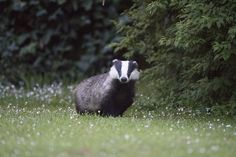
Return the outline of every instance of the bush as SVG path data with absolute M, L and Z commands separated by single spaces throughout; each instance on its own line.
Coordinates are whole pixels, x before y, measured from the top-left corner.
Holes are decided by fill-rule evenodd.
M 229 114 L 235 114 L 236 112 L 236 55 L 236 16 L 235 12 L 236 4 L 233 0 L 225 1 L 189 0 L 180 1 L 176 0 L 171 1 L 167 0 L 145 0 L 147 1 L 136 0 L 131 8 L 124 13 L 128 14 L 131 22 L 129 24 L 117 23 L 117 29 L 123 36 L 120 42 L 113 44 L 117 51 L 124 49 L 129 49 L 125 56 L 130 57 L 137 55 L 143 55 L 147 61 L 151 64 L 151 68 L 146 70 L 144 75 L 144 82 L 148 82 L 147 89 L 152 91 L 152 98 L 154 97 L 157 105 L 170 106 L 174 108 L 179 106 L 205 110 L 207 108 L 214 111 L 218 111 Z
M 78 74 L 91 73 L 97 72 L 104 69 L 104 67 L 112 57 L 112 50 L 105 45 L 116 40 L 117 36 L 114 30 L 111 19 L 118 19 L 120 11 L 129 6 L 129 2 L 125 4 L 120 0 L 108 0 L 103 8 L 102 1 L 98 1 L 88 0 L 84 1 L 72 0 L 33 0 L 29 1 L 19 0 L 0 0 L 0 18 L 1 22 L 0 29 L 0 72 L 1 80 L 8 80 L 12 82 L 18 82 L 29 75 L 36 74 L 36 75 L 48 73 L 54 78 L 59 78 L 63 76 L 67 78 L 75 78 Z

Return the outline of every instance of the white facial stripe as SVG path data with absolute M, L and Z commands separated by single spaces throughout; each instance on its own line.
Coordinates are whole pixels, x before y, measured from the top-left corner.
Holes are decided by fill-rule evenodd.
M 128 78 L 127 73 L 128 71 L 129 61 L 122 61 L 121 64 L 122 62 L 121 71 L 121 79 L 123 77 Z
M 140 72 L 137 70 L 135 70 L 131 73 L 130 78 L 132 80 L 138 80 L 140 75 Z
M 112 66 L 109 72 L 109 76 L 110 74 L 111 78 L 116 79 L 120 78 L 119 77 L 119 75 L 115 67 L 113 66 Z

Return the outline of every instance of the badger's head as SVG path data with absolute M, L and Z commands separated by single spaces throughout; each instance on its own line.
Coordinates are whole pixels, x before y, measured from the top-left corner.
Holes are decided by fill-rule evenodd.
M 122 83 L 127 83 L 132 80 L 137 80 L 139 79 L 139 75 L 140 73 L 138 69 L 138 65 L 136 61 L 124 61 L 116 59 L 115 58 L 112 62 L 113 65 L 112 66 L 109 72 L 109 74 L 113 79 L 117 79 Z

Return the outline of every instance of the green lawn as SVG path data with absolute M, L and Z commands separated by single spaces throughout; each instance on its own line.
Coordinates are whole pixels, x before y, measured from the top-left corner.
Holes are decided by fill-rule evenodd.
M 131 109 L 124 117 L 113 118 L 111 117 L 101 117 L 93 115 L 86 115 L 80 116 L 75 113 L 72 103 L 71 97 L 60 91 L 60 97 L 49 90 L 38 94 L 27 95 L 28 93 L 19 92 L 13 96 L 11 92 L 0 97 L 0 156 L 3 157 L 13 156 L 26 157 L 48 156 L 69 157 L 86 156 L 91 157 L 110 157 L 114 156 L 135 157 L 170 157 L 199 156 L 226 157 L 234 157 L 236 153 L 236 122 L 231 119 L 207 116 L 162 116 L 157 113 L 153 112 L 151 117 L 149 114 L 143 116 L 133 116 L 135 111 Z M 45 94 L 50 101 L 36 99 Z M 139 115 L 139 113 L 134 114 Z

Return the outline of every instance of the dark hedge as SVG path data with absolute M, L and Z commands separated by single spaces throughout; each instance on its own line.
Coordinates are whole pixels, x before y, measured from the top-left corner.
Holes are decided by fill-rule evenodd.
M 127 57 L 132 57 L 138 54 L 144 55 L 146 59 L 152 66 L 142 75 L 144 79 L 146 91 L 145 95 L 149 96 L 149 100 L 144 97 L 139 98 L 143 105 L 152 106 L 157 108 L 161 106 L 169 108 L 192 108 L 208 111 L 206 112 L 214 111 L 218 113 L 231 114 L 236 114 L 236 4 L 234 0 L 211 1 L 207 0 L 140 0 L 135 0 L 133 6 L 124 13 L 128 14 L 131 20 L 130 24 L 117 23 L 117 28 L 123 35 L 121 42 L 113 44 L 117 50 L 125 48 L 129 50 L 126 54 Z
M 32 0 L 28 1 L 20 0 L 0 0 L 0 60 L 0 79 L 12 82 L 17 82 L 30 75 L 44 75 L 48 74 L 54 78 L 61 78 L 62 76 L 71 79 L 75 78 L 79 75 L 90 74 L 97 72 L 104 71 L 104 67 L 109 63 L 113 56 L 113 50 L 107 46 L 110 42 L 116 41 L 119 37 L 116 33 L 112 21 L 119 18 L 125 22 L 125 18 L 118 14 L 130 5 L 130 1 L 120 0 L 112 0 L 106 1 L 105 6 L 102 6 L 102 1 L 98 0 Z

